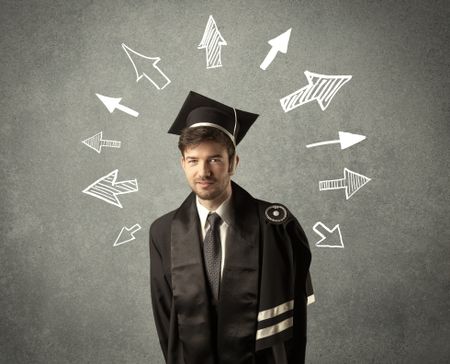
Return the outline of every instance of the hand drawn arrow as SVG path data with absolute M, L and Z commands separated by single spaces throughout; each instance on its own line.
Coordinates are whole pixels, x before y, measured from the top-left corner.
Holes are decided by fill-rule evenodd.
M 344 246 L 340 229 L 339 224 L 338 224 L 332 229 L 327 228 L 322 222 L 318 222 L 313 226 L 313 230 L 322 238 L 315 245 L 319 247 L 340 248 L 344 248 Z M 327 239 L 328 239 L 328 243 L 322 243 Z
M 348 199 L 355 193 L 363 186 L 372 179 L 357 173 L 353 172 L 346 168 L 344 168 L 344 178 L 340 179 L 320 181 L 319 184 L 319 190 L 321 191 L 328 190 L 345 189 L 346 199 Z
M 106 140 L 102 139 L 102 131 L 100 131 L 100 132 L 91 137 L 87 138 L 81 142 L 83 143 L 98 153 L 101 153 L 102 146 L 103 147 L 121 148 L 121 143 L 120 141 L 110 140 Z
M 123 99 L 121 98 L 115 98 L 101 95 L 101 94 L 96 93 L 97 97 L 101 100 L 111 114 L 115 109 L 118 109 L 132 116 L 136 117 L 140 114 L 138 112 L 127 107 L 119 103 Z
M 117 195 L 129 193 L 138 191 L 138 185 L 136 179 L 124 181 L 116 182 L 117 177 L 118 173 L 118 168 L 107 175 L 100 178 L 83 190 L 82 192 L 103 200 L 108 203 L 112 204 L 121 208 L 123 207 L 121 203 L 117 197 Z
M 269 66 L 276 56 L 278 52 L 282 52 L 282 53 L 286 54 L 288 49 L 288 45 L 292 28 L 290 28 L 285 32 L 274 38 L 268 41 L 269 45 L 272 47 L 260 66 L 261 69 L 266 70 L 268 66 Z
M 339 89 L 353 77 L 350 75 L 324 75 L 306 71 L 304 72 L 309 84 L 292 93 L 280 99 L 281 106 L 286 113 L 310 101 L 317 100 L 323 112 L 329 105 L 329 104 Z
M 133 50 L 122 42 L 122 47 L 130 60 L 134 68 L 136 75 L 136 82 L 140 81 L 144 77 L 148 80 L 159 90 L 163 89 L 171 82 L 169 78 L 165 75 L 157 65 L 161 61 L 160 57 L 149 57 L 141 54 Z M 150 66 L 154 69 L 149 69 L 149 61 L 153 64 Z M 148 72 L 142 71 L 144 69 L 148 69 Z M 140 63 L 138 68 L 137 64 Z
M 222 67 L 221 58 L 221 47 L 228 44 L 227 43 L 219 31 L 215 21 L 212 15 L 210 15 L 201 41 L 197 48 L 200 49 L 206 49 L 206 69 Z
M 342 150 L 351 147 L 351 146 L 356 144 L 365 139 L 366 139 L 366 136 L 352 133 L 339 131 L 339 139 L 337 140 L 324 141 L 306 145 L 307 148 L 310 148 L 323 145 L 340 143 L 341 149 Z
M 128 228 L 124 226 L 121 230 L 115 241 L 113 246 L 115 247 L 131 241 L 135 240 L 135 238 L 134 234 L 142 228 L 139 224 L 136 224 L 129 228 Z

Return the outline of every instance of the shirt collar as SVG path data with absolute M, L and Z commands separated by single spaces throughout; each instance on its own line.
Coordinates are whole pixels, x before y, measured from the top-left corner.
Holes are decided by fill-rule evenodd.
M 216 212 L 226 224 L 230 225 L 231 221 L 231 195 L 214 211 L 209 210 L 199 202 L 198 196 L 196 196 L 196 202 L 197 210 L 199 215 L 201 226 L 205 229 L 208 215 L 211 211 L 211 213 Z

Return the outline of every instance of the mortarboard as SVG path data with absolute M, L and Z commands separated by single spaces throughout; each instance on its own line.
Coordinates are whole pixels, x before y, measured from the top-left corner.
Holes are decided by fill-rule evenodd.
M 187 127 L 207 126 L 216 128 L 222 131 L 231 138 L 235 146 L 240 142 L 259 115 L 236 109 L 204 96 L 192 91 L 190 91 L 178 115 L 167 133 L 180 135 L 183 129 Z

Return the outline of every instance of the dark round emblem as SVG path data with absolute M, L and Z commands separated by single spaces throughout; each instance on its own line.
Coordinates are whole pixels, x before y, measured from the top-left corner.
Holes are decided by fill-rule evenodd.
M 280 205 L 273 205 L 268 207 L 265 211 L 265 215 L 268 220 L 275 223 L 281 223 L 286 220 L 287 216 L 287 211 L 285 207 Z

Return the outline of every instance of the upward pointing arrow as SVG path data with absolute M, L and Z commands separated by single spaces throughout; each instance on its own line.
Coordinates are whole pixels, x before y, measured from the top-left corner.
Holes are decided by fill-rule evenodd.
M 102 102 L 106 107 L 111 114 L 116 108 L 132 116 L 136 117 L 140 114 L 138 112 L 132 109 L 120 104 L 121 99 L 123 98 L 115 98 L 101 95 L 101 94 L 96 93 L 97 96 Z
M 157 65 L 161 61 L 160 57 L 149 57 L 141 54 L 133 50 L 122 42 L 122 47 L 125 52 L 130 60 L 134 68 L 136 75 L 136 82 L 138 82 L 144 77 L 149 81 L 159 90 L 163 89 L 171 82 L 169 78 L 165 75 Z M 152 69 L 151 70 L 148 64 L 150 60 L 151 65 Z M 148 72 L 144 71 L 144 69 L 148 69 Z
M 215 21 L 212 15 L 210 15 L 201 41 L 199 45 L 198 44 L 198 49 L 206 49 L 206 69 L 222 67 L 221 58 L 221 47 L 228 44 L 227 43 L 219 31 Z
M 268 66 L 269 66 L 276 56 L 278 52 L 286 54 L 288 49 L 288 45 L 292 28 L 290 28 L 285 32 L 267 42 L 273 47 L 271 49 L 260 66 L 261 69 L 266 70 Z

